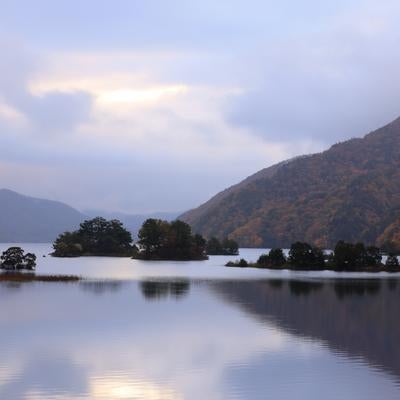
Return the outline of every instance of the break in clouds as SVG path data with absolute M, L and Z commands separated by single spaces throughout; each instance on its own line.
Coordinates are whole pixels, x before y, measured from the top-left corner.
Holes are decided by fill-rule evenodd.
M 0 18 L 0 144 L 2 148 L 0 163 L 0 185 L 27 194 L 61 200 L 81 209 L 92 208 L 131 212 L 178 211 L 194 207 L 218 191 L 267 166 L 292 156 L 321 150 L 337 141 L 364 134 L 400 116 L 400 56 L 396 50 L 400 39 L 396 24 L 400 16 L 400 5 L 394 1 L 339 1 L 329 4 L 311 0 L 297 2 L 241 1 L 200 2 L 66 1 L 12 2 L 0 0 L 2 12 Z

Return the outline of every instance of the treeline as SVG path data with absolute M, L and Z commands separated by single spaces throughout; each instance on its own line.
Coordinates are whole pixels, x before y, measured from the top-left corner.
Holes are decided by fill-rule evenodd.
M 108 221 L 100 217 L 82 222 L 78 231 L 61 233 L 53 245 L 54 251 L 52 255 L 58 257 L 99 256 L 130 256 L 137 259 L 158 260 L 202 260 L 207 259 L 207 254 L 238 255 L 238 245 L 234 240 L 225 239 L 221 242 L 215 238 L 206 241 L 201 235 L 192 233 L 191 227 L 185 222 L 178 220 L 170 222 L 157 219 L 147 219 L 143 224 L 138 235 L 138 242 L 134 243 L 130 232 L 126 230 L 121 222 L 117 220 Z
M 208 241 L 198 234 L 192 234 L 191 226 L 180 220 L 169 222 L 157 219 L 148 219 L 143 224 L 138 235 L 138 249 L 133 258 L 144 259 L 167 260 L 200 260 L 207 259 L 207 255 L 238 255 L 238 245 L 234 240 L 224 239 L 221 243 L 217 238 L 212 238 Z
M 389 254 L 384 265 L 382 262 L 382 251 L 378 247 L 372 246 L 366 246 L 362 243 L 351 243 L 340 241 L 336 245 L 333 252 L 325 252 L 319 248 L 303 242 L 297 242 L 291 245 L 291 246 L 287 257 L 281 248 L 271 249 L 268 254 L 264 254 L 260 256 L 256 263 L 249 263 L 244 259 L 234 262 L 230 262 L 225 265 L 229 266 L 266 268 L 275 269 L 310 270 L 358 271 L 384 271 L 395 272 L 400 270 L 398 258 L 393 254 Z

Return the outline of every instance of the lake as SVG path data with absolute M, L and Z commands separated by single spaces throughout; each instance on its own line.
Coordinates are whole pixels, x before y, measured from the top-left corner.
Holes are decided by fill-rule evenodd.
M 42 244 L 20 245 L 38 256 L 37 274 L 76 274 L 86 279 L 72 283 L 0 283 L 0 400 L 79 399 L 142 399 L 147 400 L 212 399 L 305 399 L 398 400 L 400 396 L 400 318 L 400 276 L 396 274 L 352 274 L 328 272 L 298 272 L 229 268 L 222 265 L 238 257 L 213 256 L 208 261 L 186 262 L 158 262 L 134 260 L 123 258 L 96 258 L 56 259 L 45 255 L 50 252 L 50 245 Z M 254 261 L 264 251 L 257 249 L 242 249 L 240 257 Z M 1 252 L 10 245 L 0 245 Z

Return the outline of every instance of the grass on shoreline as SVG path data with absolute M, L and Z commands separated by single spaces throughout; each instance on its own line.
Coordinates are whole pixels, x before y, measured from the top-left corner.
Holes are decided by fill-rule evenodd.
M 70 275 L 37 275 L 33 273 L 9 272 L 0 273 L 0 282 L 79 282 L 82 278 L 78 276 Z

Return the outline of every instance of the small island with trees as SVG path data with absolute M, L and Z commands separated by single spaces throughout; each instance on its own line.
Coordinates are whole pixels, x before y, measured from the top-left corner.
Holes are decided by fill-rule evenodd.
M 24 253 L 24 250 L 20 247 L 11 247 L 4 251 L 0 257 L 0 269 L 8 271 L 16 271 L 27 270 L 31 271 L 35 270 L 36 266 L 36 255 L 32 253 Z
M 235 255 L 239 253 L 238 244 L 233 240 L 226 238 L 221 241 L 213 237 L 207 242 L 201 235 L 192 233 L 191 226 L 180 220 L 170 222 L 158 219 L 147 219 L 139 230 L 137 244 L 134 243 L 130 232 L 124 228 L 123 224 L 118 220 L 109 220 L 99 217 L 80 223 L 80 228 L 73 232 L 67 232 L 60 234 L 53 244 L 54 251 L 51 256 L 58 257 L 105 256 L 131 257 L 135 259 L 150 260 L 205 260 L 210 255 Z
M 183 221 L 177 220 L 171 222 L 149 218 L 143 224 L 138 235 L 138 249 L 132 257 L 136 259 L 149 260 L 176 260 L 180 261 L 191 260 L 204 260 L 208 258 L 206 252 L 206 240 L 200 235 L 196 234 L 192 234 L 191 227 Z
M 17 283 L 32 282 L 75 282 L 80 280 L 80 277 L 69 275 L 36 275 L 34 272 L 36 268 L 36 255 L 29 252 L 25 253 L 21 247 L 13 246 L 4 251 L 0 257 L 0 270 L 3 270 L 0 274 L 0 282 L 13 282 Z
M 114 256 L 127 257 L 132 256 L 136 249 L 132 243 L 133 241 L 131 233 L 125 229 L 120 221 L 116 220 L 109 220 L 99 217 L 89 220 L 87 220 L 80 224 L 80 228 L 73 232 L 66 232 L 61 234 L 55 241 L 53 245 L 54 251 L 51 256 L 60 257 L 98 256 Z
M 355 244 L 339 241 L 336 245 L 334 251 L 329 253 L 325 252 L 319 248 L 303 242 L 297 242 L 291 245 L 288 256 L 284 254 L 283 250 L 279 248 L 271 249 L 268 254 L 264 254 L 260 256 L 256 263 L 249 263 L 243 259 L 236 261 L 227 263 L 226 266 L 247 268 L 246 267 L 274 269 L 282 269 L 311 271 L 322 270 L 344 271 L 351 272 L 379 272 L 383 271 L 392 272 L 400 272 L 400 267 L 398 258 L 393 254 L 389 254 L 384 265 L 382 262 L 382 252 L 378 247 L 372 246 L 366 246 L 360 242 Z

